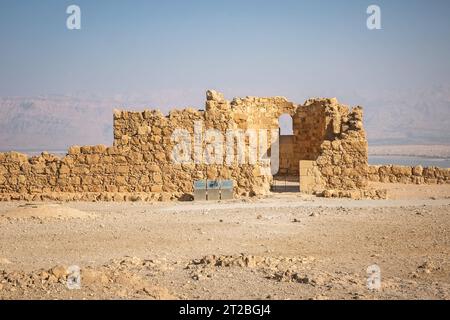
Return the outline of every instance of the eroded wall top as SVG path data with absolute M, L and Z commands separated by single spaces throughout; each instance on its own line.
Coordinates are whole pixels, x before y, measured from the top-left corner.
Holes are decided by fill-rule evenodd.
M 316 162 L 321 176 L 316 188 L 338 188 L 342 189 L 363 188 L 367 181 L 367 143 L 362 121 L 362 108 L 350 108 L 341 104 L 335 99 L 311 99 L 302 104 L 296 104 L 282 97 L 260 98 L 254 97 L 238 98 L 228 101 L 219 92 L 207 91 L 205 111 L 192 108 L 171 111 L 167 116 L 156 110 L 137 112 L 115 110 L 114 115 L 114 145 L 110 147 L 102 146 L 70 148 L 67 156 L 61 159 L 48 155 L 31 158 L 15 153 L 0 154 L 0 194 L 29 195 L 38 197 L 48 193 L 92 194 L 98 198 L 123 198 L 122 194 L 143 193 L 154 198 L 178 198 L 191 193 L 194 179 L 232 179 L 235 183 L 235 194 L 245 196 L 269 193 L 271 177 L 259 162 L 253 164 L 225 163 L 206 164 L 201 162 L 173 163 L 172 152 L 176 144 L 172 135 L 175 130 L 181 128 L 194 135 L 194 124 L 199 121 L 203 123 L 202 131 L 212 127 L 223 133 L 230 129 L 277 129 L 279 115 L 286 113 L 292 116 L 294 133 L 293 144 L 293 161 L 308 160 Z

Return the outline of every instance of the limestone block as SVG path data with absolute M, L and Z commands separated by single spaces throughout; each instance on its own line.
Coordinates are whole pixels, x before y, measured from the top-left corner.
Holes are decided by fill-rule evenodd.
M 116 173 L 123 174 L 128 173 L 129 171 L 129 167 L 125 165 L 118 165 L 120 166 L 116 166 L 115 169 Z
M 157 152 L 155 155 L 155 159 L 161 162 L 165 161 L 166 159 L 166 154 L 162 152 Z
M 18 183 L 20 184 L 24 184 L 27 180 L 26 176 L 24 175 L 19 175 L 18 178 Z
M 161 170 L 160 166 L 159 166 L 155 164 L 150 164 L 152 165 L 148 165 L 148 171 L 151 172 L 161 172 Z
M 331 143 L 332 149 L 335 151 L 339 151 L 341 146 L 341 141 L 339 140 L 333 140 Z
M 9 171 L 7 169 L 4 165 L 0 165 L 0 174 L 5 174 Z
M 71 155 L 77 155 L 81 153 L 81 149 L 80 147 L 75 145 L 76 146 L 71 146 L 68 150 L 68 154 Z
M 91 148 L 92 152 L 98 154 L 102 154 L 106 153 L 107 147 L 104 145 L 96 145 Z
M 62 174 L 66 174 L 70 173 L 70 168 L 66 165 L 61 165 L 60 170 L 59 168 L 59 173 Z
M 138 132 L 137 130 L 138 135 L 147 135 L 151 133 L 151 127 L 147 125 L 143 125 L 138 127 Z
M 152 136 L 159 136 L 163 133 L 162 132 L 161 128 L 157 126 L 154 126 L 151 128 Z
M 121 119 L 122 119 L 122 114 L 124 113 L 120 110 L 114 109 L 113 111 L 113 115 L 114 121 Z
M 162 192 L 163 190 L 163 189 L 162 185 L 154 185 L 152 186 L 151 187 L 151 192 Z
M 413 167 L 412 171 L 413 175 L 418 176 L 422 176 L 423 171 L 423 167 L 419 165 L 414 167 Z
M 207 101 L 209 101 L 224 102 L 225 100 L 223 94 L 214 90 L 208 90 L 206 93 L 206 97 Z
M 162 183 L 163 179 L 162 181 L 162 175 L 158 172 L 154 172 L 152 178 L 154 182 L 158 184 Z
M 89 154 L 93 151 L 92 150 L 90 146 L 82 146 L 81 149 L 81 153 L 84 154 Z
M 407 176 L 411 176 L 412 169 L 410 168 L 412 167 L 404 166 L 398 166 L 394 165 L 396 166 L 392 166 L 392 174 L 396 175 L 397 176 L 403 176 L 401 175 Z
M 116 176 L 115 179 L 116 184 L 119 186 L 123 186 L 127 184 L 127 181 L 125 177 L 123 176 Z
M 107 154 L 110 155 L 115 155 L 120 154 L 120 149 L 117 147 L 108 147 L 106 151 Z
M 99 154 L 88 154 L 85 159 L 86 163 L 90 165 L 94 164 L 98 164 L 100 160 L 100 158 Z
M 127 145 L 130 141 L 131 137 L 125 134 L 121 136 L 120 139 L 120 143 L 123 145 Z

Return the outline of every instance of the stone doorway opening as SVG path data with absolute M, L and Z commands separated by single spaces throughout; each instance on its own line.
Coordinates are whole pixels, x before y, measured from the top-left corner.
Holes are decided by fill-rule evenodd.
M 294 157 L 295 141 L 295 137 L 293 127 L 293 119 L 291 115 L 287 113 L 283 113 L 278 119 L 279 127 L 279 163 L 280 167 L 278 173 L 273 177 L 272 192 L 299 192 L 298 160 L 297 162 Z

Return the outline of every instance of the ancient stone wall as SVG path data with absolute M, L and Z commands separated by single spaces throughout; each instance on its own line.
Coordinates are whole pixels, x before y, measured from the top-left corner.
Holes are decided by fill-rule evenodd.
M 362 124 L 362 108 L 351 109 L 338 103 L 336 99 L 312 99 L 299 106 L 281 97 L 264 98 L 248 97 L 226 101 L 220 92 L 208 91 L 205 111 L 190 108 L 172 111 L 167 117 L 158 111 L 114 111 L 114 146 L 72 146 L 65 157 L 59 158 L 49 154 L 29 158 L 25 155 L 13 152 L 0 154 L 0 199 L 118 200 L 166 200 L 188 196 L 193 193 L 193 181 L 199 179 L 233 179 L 235 196 L 263 195 L 269 192 L 272 176 L 267 171 L 267 162 L 239 164 L 236 160 L 231 164 L 224 161 L 227 155 L 212 163 L 205 162 L 206 156 L 216 156 L 208 138 L 209 129 L 216 129 L 223 139 L 229 139 L 228 130 L 241 130 L 245 134 L 246 129 L 278 129 L 279 116 L 287 112 L 293 119 L 292 154 L 287 155 L 296 168 L 301 160 L 313 161 L 316 177 L 307 188 L 312 192 L 327 189 L 349 190 L 366 187 L 367 181 L 367 143 Z M 173 160 L 173 152 L 177 145 L 172 136 L 176 130 L 182 130 L 191 137 L 201 139 L 201 149 L 190 148 L 187 161 L 176 164 Z M 273 141 L 269 139 L 263 153 L 271 154 Z M 250 144 L 250 136 L 244 136 L 246 145 Z M 200 123 L 199 132 L 194 128 Z M 244 157 L 251 157 L 247 150 Z M 231 150 L 237 154 L 237 147 Z M 307 182 L 303 181 L 303 186 L 307 187 Z M 215 140 L 221 137 L 212 135 Z
M 371 165 L 368 169 L 368 178 L 370 181 L 390 183 L 403 183 L 410 184 L 408 183 L 419 184 L 439 184 L 450 183 L 450 169 L 448 168 L 428 167 L 424 168 L 421 166 L 405 166 L 393 165 L 375 166 Z
M 154 193 L 146 183 L 145 175 L 137 176 L 130 175 L 130 167 L 136 168 L 139 157 L 132 153 L 127 153 L 117 148 L 98 145 L 100 146 L 74 146 L 70 148 L 67 155 L 61 159 L 52 155 L 44 153 L 42 155 L 29 158 L 25 155 L 13 152 L 0 154 L 0 199 L 7 200 L 47 200 L 131 200 L 140 198 L 144 200 L 155 200 L 170 199 L 170 194 Z M 153 169 L 148 167 L 149 173 Z M 159 171 L 159 168 L 152 168 Z
M 224 160 L 211 164 L 205 163 L 206 139 L 203 140 L 199 158 L 195 160 L 195 150 L 191 148 L 191 158 L 187 163 L 177 164 L 173 162 L 172 155 L 173 149 L 176 142 L 172 140 L 172 135 L 175 129 L 182 129 L 187 131 L 191 137 L 195 136 L 194 128 L 197 120 L 201 123 L 201 134 L 204 138 L 208 129 L 217 129 L 226 137 L 226 130 L 244 127 L 241 120 L 234 121 L 230 112 L 230 103 L 219 97 L 209 94 L 207 103 L 206 112 L 190 109 L 186 109 L 182 111 L 173 111 L 166 117 L 157 112 L 133 112 L 117 111 L 114 116 L 114 145 L 122 149 L 128 149 L 132 152 L 139 154 L 144 164 L 160 168 L 157 184 L 154 179 L 152 187 L 155 191 L 160 190 L 173 193 L 177 197 L 183 194 L 193 192 L 193 181 L 201 179 L 231 179 L 235 181 L 235 194 L 244 196 L 267 193 L 270 187 L 270 177 L 263 175 L 258 164 L 238 164 L 236 161 L 230 165 L 225 165 Z M 133 165 L 130 169 L 130 174 L 142 174 L 144 170 L 136 172 L 139 168 Z
M 351 109 L 346 106 L 339 104 L 336 99 L 314 99 L 306 102 L 305 107 L 312 105 L 321 105 L 320 110 L 325 113 L 324 122 L 320 127 L 324 129 L 320 134 L 323 139 L 322 144 L 317 140 L 318 132 L 312 141 L 316 141 L 312 148 L 314 152 L 314 158 L 322 175 L 326 189 L 350 190 L 355 189 L 362 189 L 367 187 L 367 182 L 366 174 L 368 167 L 368 146 L 362 120 L 362 108 L 358 107 Z
M 281 175 L 294 176 L 298 176 L 299 172 L 298 165 L 298 158 L 295 153 L 296 148 L 294 142 L 295 135 L 280 135 L 280 143 L 279 152 L 280 156 L 279 167 L 279 174 Z
M 308 160 L 299 160 L 299 188 L 300 192 L 310 194 L 316 192 L 321 192 L 326 186 L 325 182 L 316 161 Z

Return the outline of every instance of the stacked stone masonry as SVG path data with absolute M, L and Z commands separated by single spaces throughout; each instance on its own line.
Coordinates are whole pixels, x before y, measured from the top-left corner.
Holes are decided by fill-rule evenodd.
M 191 150 L 192 162 L 174 163 L 172 153 L 177 142 L 172 138 L 176 129 L 184 129 L 194 136 L 194 124 L 202 122 L 202 135 L 209 129 L 218 129 L 225 137 L 228 129 L 266 129 L 279 129 L 278 118 L 286 112 L 293 117 L 293 136 L 280 142 L 288 141 L 289 146 L 280 146 L 281 156 L 280 163 L 288 163 L 292 170 L 298 170 L 300 161 L 314 161 L 315 176 L 307 187 L 308 192 L 322 193 L 326 190 L 363 190 L 369 181 L 388 180 L 392 182 L 402 182 L 408 179 L 412 182 L 435 183 L 448 182 L 448 170 L 423 169 L 420 176 L 412 169 L 401 172 L 393 167 L 386 169 L 368 166 L 368 147 L 362 120 L 362 107 L 351 108 L 338 103 L 337 99 L 309 99 L 302 105 L 295 104 L 282 97 L 263 98 L 249 97 L 228 101 L 218 92 L 208 91 L 205 111 L 190 108 L 172 111 L 166 116 L 157 110 L 139 112 L 114 111 L 114 146 L 73 146 L 69 148 L 67 155 L 62 158 L 46 153 L 39 156 L 30 157 L 16 152 L 0 153 L 0 200 L 103 200 L 107 201 L 142 200 L 146 201 L 180 199 L 193 194 L 193 181 L 200 179 L 233 179 L 235 196 L 242 197 L 269 194 L 272 177 L 265 169 L 267 163 L 240 164 L 236 162 L 229 164 L 224 161 L 211 164 L 194 161 L 195 150 Z M 270 153 L 271 141 L 264 152 Z M 207 151 L 207 142 L 202 141 Z M 293 150 L 286 153 L 282 150 Z M 249 144 L 248 136 L 245 141 Z
M 441 184 L 450 183 L 450 169 L 448 168 L 428 167 L 424 168 L 420 165 L 414 166 L 383 165 L 385 166 L 369 166 L 368 171 L 368 179 L 371 181 L 389 183 L 421 184 Z
M 278 175 L 291 176 L 298 176 L 299 172 L 298 164 L 298 160 L 295 153 L 294 135 L 280 135 L 280 148 L 279 152 L 280 156 L 279 171 Z

